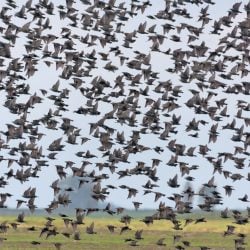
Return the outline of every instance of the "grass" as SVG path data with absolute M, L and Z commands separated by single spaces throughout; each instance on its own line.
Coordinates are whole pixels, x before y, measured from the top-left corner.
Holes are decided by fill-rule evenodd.
M 148 214 L 143 213 L 133 214 L 133 218 L 129 226 L 132 230 L 124 233 L 120 236 L 120 229 L 124 224 L 119 221 L 120 216 L 89 216 L 84 219 L 85 224 L 77 226 L 80 233 L 81 240 L 76 241 L 71 238 L 67 238 L 61 234 L 63 232 L 72 232 L 72 227 L 66 228 L 61 217 L 55 216 L 52 217 L 56 219 L 53 223 L 60 233 L 45 240 L 45 236 L 39 237 L 40 232 L 46 222 L 45 216 L 29 216 L 25 217 L 25 222 L 20 224 L 16 230 L 10 227 L 7 233 L 1 233 L 0 237 L 8 238 L 1 243 L 0 249 L 17 250 L 42 249 L 44 250 L 55 249 L 54 243 L 58 242 L 62 243 L 61 249 L 70 249 L 74 250 L 83 249 L 106 249 L 110 250 L 131 249 L 141 249 L 145 250 L 160 249 L 175 249 L 175 246 L 179 245 L 183 246 L 182 240 L 190 241 L 191 245 L 188 249 L 200 249 L 200 246 L 207 246 L 213 249 L 223 249 L 227 250 L 235 248 L 234 241 L 237 237 L 237 233 L 243 233 L 250 236 L 250 228 L 249 224 L 245 225 L 237 225 L 232 222 L 232 218 L 228 219 L 222 219 L 217 216 L 213 217 L 204 215 L 209 220 L 205 223 L 191 224 L 178 231 L 172 229 L 173 225 L 170 221 L 162 220 L 155 220 L 153 225 L 148 226 L 139 220 Z M 142 240 L 137 241 L 139 246 L 135 247 L 130 246 L 124 239 L 133 238 L 135 231 L 143 228 Z M 228 224 L 236 226 L 235 234 L 224 237 L 223 233 L 226 229 Z M 16 220 L 16 217 L 9 215 L 7 216 L 0 216 L 0 223 L 7 221 L 8 225 Z M 95 231 L 98 233 L 93 235 L 86 234 L 86 229 L 93 221 L 95 224 Z M 117 227 L 115 233 L 111 234 L 107 228 L 108 223 Z M 164 242 L 166 246 L 162 247 L 155 244 L 159 238 L 165 238 Z M 177 234 L 182 236 L 180 242 L 173 244 L 173 236 Z M 245 241 L 246 243 L 246 249 L 250 249 L 250 237 L 248 236 Z M 26 229 L 31 226 L 35 226 L 37 230 L 33 232 Z M 31 241 L 38 241 L 41 245 L 32 245 Z M 179 218 L 184 226 L 185 216 Z M 192 218 L 197 217 L 203 217 L 200 215 L 190 215 Z

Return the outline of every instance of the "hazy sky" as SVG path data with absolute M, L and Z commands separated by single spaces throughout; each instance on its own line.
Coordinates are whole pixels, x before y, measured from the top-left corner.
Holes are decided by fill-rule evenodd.
M 170 73 L 165 70 L 174 66 L 170 57 L 158 52 L 151 52 L 151 59 L 152 70 L 159 73 L 159 81 L 171 80 L 174 86 L 181 85 L 183 92 L 177 102 L 181 107 L 173 112 L 178 116 L 181 115 L 181 125 L 177 127 L 178 134 L 171 134 L 172 138 L 166 141 L 162 141 L 154 134 L 141 135 L 140 144 L 153 148 L 159 146 L 165 149 L 163 153 L 159 154 L 152 150 L 129 156 L 129 163 L 120 163 L 116 166 L 118 170 L 135 167 L 138 161 L 143 161 L 150 167 L 153 158 L 157 158 L 162 161 L 158 168 L 157 176 L 161 179 L 156 183 L 160 186 L 154 190 L 167 195 L 155 203 L 153 193 L 143 197 L 143 190 L 142 186 L 149 179 L 145 176 L 136 176 L 126 177 L 119 180 L 117 174 L 111 174 L 108 169 L 101 172 L 109 174 L 110 178 L 102 182 L 103 187 L 107 184 L 118 186 L 124 184 L 140 190 L 136 198 L 127 199 L 127 190 L 111 190 L 107 200 L 120 206 L 133 208 L 132 201 L 138 201 L 143 203 L 142 208 L 156 208 L 161 200 L 172 206 L 173 202 L 167 199 L 173 193 L 181 192 L 186 184 L 186 180 L 179 178 L 180 188 L 173 190 L 167 186 L 167 181 L 177 173 L 180 177 L 179 167 L 171 167 L 166 164 L 173 154 L 165 147 L 171 139 L 176 139 L 176 143 L 184 144 L 188 147 L 196 147 L 196 152 L 199 146 L 207 144 L 209 128 L 215 123 L 205 115 L 196 116 L 193 111 L 185 106 L 185 102 L 192 97 L 190 89 L 198 89 L 194 81 L 185 85 L 179 80 L 179 75 Z M 69 99 L 65 101 L 68 105 L 68 111 L 62 114 L 65 117 L 72 119 L 72 124 L 81 130 L 81 135 L 92 139 L 84 145 L 71 145 L 66 143 L 64 151 L 57 154 L 57 160 L 47 162 L 49 166 L 43 168 L 39 174 L 39 178 L 34 178 L 22 184 L 13 178 L 9 180 L 9 184 L 0 192 L 9 192 L 13 195 L 6 204 L 11 207 L 15 207 L 17 198 L 21 198 L 23 191 L 29 187 L 36 187 L 38 198 L 35 204 L 39 207 L 46 207 L 53 198 L 53 191 L 49 186 L 57 177 L 55 165 L 64 165 L 66 160 L 73 160 L 79 168 L 82 160 L 75 156 L 75 152 L 89 150 L 99 157 L 91 159 L 92 165 L 87 166 L 86 170 L 90 172 L 94 169 L 98 174 L 98 169 L 94 167 L 96 162 L 105 162 L 106 158 L 102 158 L 98 148 L 100 144 L 99 140 L 89 135 L 89 123 L 98 121 L 104 114 L 112 110 L 112 104 L 100 101 L 98 109 L 102 114 L 98 116 L 82 116 L 73 112 L 81 106 L 85 106 L 87 99 L 79 92 L 69 85 L 73 80 L 64 80 L 60 78 L 60 89 L 66 88 L 70 89 Z M 222 126 L 232 121 L 237 111 L 236 104 L 239 99 L 249 102 L 248 96 L 242 95 L 229 95 L 217 90 L 217 96 L 212 98 L 210 105 L 215 106 L 215 101 L 226 97 L 229 116 L 221 121 L 218 131 L 220 134 L 217 142 L 208 144 L 210 149 L 209 156 L 216 156 L 218 152 L 234 152 L 234 146 L 242 146 L 242 143 L 231 142 L 232 131 L 223 130 Z M 151 42 L 148 41 L 147 35 L 138 34 L 132 50 L 123 48 L 123 34 L 116 34 L 117 42 L 102 48 L 98 40 L 94 46 L 88 47 L 74 39 L 76 51 L 83 51 L 85 55 L 94 49 L 98 52 L 108 53 L 111 47 L 119 46 L 123 54 L 131 59 L 136 54 L 132 53 L 137 50 L 145 54 L 150 53 Z M 53 94 L 49 88 L 58 80 L 61 70 L 56 71 L 54 63 L 49 68 L 42 59 L 38 61 L 36 74 L 23 82 L 30 85 L 30 92 L 42 96 L 40 89 L 48 89 L 48 95 Z M 162 35 L 162 25 L 167 21 L 156 19 L 152 20 L 146 16 L 155 14 L 164 8 L 164 1 L 150 1 L 153 5 L 127 22 L 123 28 L 124 32 L 131 32 L 138 28 L 139 24 L 147 21 L 147 28 L 156 23 L 156 31 Z M 234 183 L 229 179 L 225 180 L 223 176 L 216 172 L 215 176 L 219 191 L 224 195 L 223 185 L 234 185 L 235 189 L 231 197 L 225 197 L 223 207 L 239 207 L 244 208 L 245 204 L 238 201 L 238 197 L 242 197 L 246 192 L 250 196 L 248 180 L 243 179 Z M 208 161 L 196 153 L 197 156 L 192 158 L 183 156 L 178 159 L 191 165 L 199 165 L 199 170 L 191 172 L 191 176 L 196 177 L 192 185 L 196 193 L 201 185 L 212 178 L 213 168 Z M 136 75 L 138 71 L 129 69 L 126 65 L 120 66 L 119 57 L 110 56 L 113 64 L 118 66 L 118 70 L 113 73 L 102 69 L 106 62 L 97 59 L 97 68 L 92 71 L 93 77 L 84 79 L 85 85 L 90 87 L 90 81 L 96 76 L 100 76 L 114 85 L 114 79 L 124 71 Z M 88 34 L 100 34 L 94 30 L 86 31 L 79 28 L 68 26 L 68 19 L 60 20 L 55 7 L 54 16 L 49 16 L 52 29 L 44 31 L 45 34 L 53 34 L 60 37 L 61 27 L 69 27 L 74 34 L 84 37 Z M 168 33 L 164 42 L 160 47 L 161 51 L 173 50 L 179 48 L 186 50 L 190 49 L 187 45 L 188 33 L 185 29 L 179 34 L 175 30 Z M 211 35 L 213 20 L 206 27 L 198 40 L 192 44 L 200 44 L 203 40 L 211 51 L 218 46 L 219 38 L 230 32 L 232 28 L 225 28 L 221 36 Z M 200 27 L 202 22 L 197 22 L 200 14 L 200 9 L 208 4 L 197 6 L 187 4 L 186 8 L 193 18 L 188 20 L 175 15 L 175 25 L 178 26 L 182 23 L 188 23 L 195 26 Z M 54 140 L 62 136 L 66 139 L 61 130 L 49 130 L 40 125 L 38 130 L 46 135 L 38 143 L 42 146 L 44 155 L 48 154 L 48 145 Z M 217 4 L 209 6 L 210 17 L 214 20 L 226 14 L 236 0 L 218 1 L 214 0 Z M 48 112 L 50 108 L 54 111 L 56 109 L 52 101 L 45 97 L 43 103 L 35 105 L 34 109 L 28 114 L 28 120 L 38 119 Z M 9 113 L 8 109 L 3 106 L 5 101 L 5 92 L 0 90 L 0 111 L 1 117 L 0 130 L 6 131 L 6 125 L 13 122 L 18 116 Z M 206 120 L 210 123 L 205 126 L 200 125 L 199 138 L 190 137 L 185 131 L 186 126 L 193 118 Z M 18 33 L 17 43 L 11 48 L 13 58 L 23 57 L 26 53 L 24 45 L 28 42 L 25 34 Z M 140 129 L 118 124 L 111 119 L 104 124 L 114 128 L 118 131 L 123 131 L 128 139 L 133 130 Z M 233 162 L 229 160 L 223 164 L 225 170 L 240 173 L 246 177 L 249 170 L 248 166 L 242 170 L 238 170 L 233 166 Z M 137 118 L 139 125 L 144 113 L 148 110 L 145 106 L 145 98 L 140 96 L 139 102 L 141 114 Z M 31 15 L 27 14 L 27 20 L 12 16 L 12 22 L 20 27 L 31 20 Z M 249 1 L 242 1 L 241 12 L 234 21 L 234 25 L 246 17 L 243 7 Z M 152 91 L 157 84 L 156 80 L 148 93 L 150 98 L 157 100 L 161 96 Z M 80 1 L 76 0 L 75 8 L 84 14 L 86 7 Z M 6 164 L 3 160 L 0 164 L 0 171 L 2 175 L 8 171 Z M 180 35 L 181 43 L 172 42 L 169 38 L 174 34 Z M 244 80 L 234 76 L 233 80 L 228 80 L 224 83 L 231 84 Z M 27 102 L 27 96 L 21 96 L 17 98 L 17 102 Z M 18 12 L 24 1 L 18 1 L 18 9 L 8 11 L 13 13 Z M 161 115 L 161 126 L 171 119 Z M 0 156 L 8 157 L 8 150 L 1 150 Z M 21 140 L 11 140 L 10 145 L 17 146 Z M 243 126 L 243 121 L 237 118 L 237 127 Z M 138 87 L 133 89 L 143 89 L 147 86 L 143 83 Z M 12 167 L 16 170 L 20 168 L 15 162 Z M 235 55 L 234 51 L 230 50 L 226 55 Z M 208 92 L 204 91 L 200 96 L 205 98 Z M 5 5 L 4 1 L 0 1 L 0 9 Z M 114 100 L 116 102 L 120 101 L 125 97 L 121 97 Z M 58 38 L 56 42 L 63 43 L 63 39 Z M 7 26 L 0 20 L 0 26 L 5 27 Z M 5 38 L 0 36 L 0 41 L 6 42 Z M 53 52 L 53 47 L 51 43 L 48 47 Z M 130 86 L 124 91 L 128 95 Z M 61 119 L 57 116 L 56 120 L 61 124 Z M 42 51 L 36 55 L 42 58 Z M 68 174 L 72 173 L 69 169 L 65 169 Z M 249 165 L 249 156 L 245 161 Z M 249 132 L 249 128 L 245 127 L 245 131 Z M 243 116 L 250 115 L 243 112 Z M 231 68 L 229 63 L 227 71 Z M 36 27 L 32 22 L 31 27 Z M 0 138 L 6 138 L 2 134 Z M 119 144 L 113 147 L 118 148 Z M 48 58 L 48 61 L 54 61 Z

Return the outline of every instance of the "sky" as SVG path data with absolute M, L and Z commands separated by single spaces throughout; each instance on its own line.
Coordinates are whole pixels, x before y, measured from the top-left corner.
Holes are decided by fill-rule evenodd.
M 112 110 L 112 103 L 99 102 L 98 110 L 102 113 L 98 116 L 80 116 L 73 112 L 81 106 L 86 105 L 87 98 L 70 86 L 72 79 L 66 80 L 59 78 L 60 82 L 59 89 L 69 88 L 68 109 L 62 116 L 72 119 L 72 124 L 81 130 L 81 135 L 92 139 L 83 145 L 74 145 L 66 144 L 63 152 L 58 153 L 56 161 L 48 161 L 48 166 L 43 168 L 39 173 L 39 178 L 33 178 L 23 184 L 13 178 L 8 180 L 9 184 L 5 188 L 1 188 L 0 192 L 8 192 L 14 195 L 5 203 L 10 207 L 15 207 L 17 199 L 22 198 L 23 191 L 29 187 L 36 187 L 39 199 L 36 199 L 36 205 L 41 208 L 46 207 L 53 199 L 53 190 L 49 187 L 54 180 L 59 179 L 54 165 L 65 165 L 64 161 L 73 160 L 79 168 L 82 160 L 75 156 L 75 152 L 89 150 L 99 157 L 91 160 L 92 164 L 85 168 L 90 172 L 94 169 L 98 173 L 95 163 L 105 161 L 98 149 L 100 142 L 89 134 L 89 124 L 98 121 L 102 115 Z M 173 190 L 167 186 L 167 181 L 177 173 L 179 177 L 179 167 L 171 167 L 166 164 L 169 160 L 172 154 L 166 147 L 169 141 L 162 141 L 154 133 L 141 136 L 140 143 L 151 148 L 159 146 L 165 149 L 161 155 L 152 150 L 129 156 L 129 163 L 122 163 L 117 166 L 118 171 L 135 167 L 138 161 L 145 161 L 150 166 L 153 158 L 158 158 L 162 161 L 157 168 L 157 174 L 159 178 L 157 191 L 164 193 L 166 197 L 157 202 L 153 202 L 153 193 L 144 197 L 142 185 L 148 182 L 146 176 L 136 176 L 126 177 L 118 180 L 118 174 L 111 174 L 108 169 L 101 172 L 109 174 L 110 178 L 102 182 L 102 187 L 108 184 L 117 185 L 126 185 L 140 190 L 135 198 L 127 199 L 127 190 L 111 190 L 106 202 L 111 202 L 121 207 L 133 208 L 132 201 L 138 201 L 143 203 L 141 208 L 157 208 L 160 201 L 164 201 L 173 207 L 173 202 L 167 199 L 174 192 L 182 192 L 187 182 L 183 179 L 179 178 L 180 188 Z M 197 147 L 208 143 L 208 130 L 214 123 L 204 115 L 195 116 L 194 112 L 185 106 L 185 102 L 192 96 L 190 89 L 198 89 L 194 81 L 186 85 L 181 82 L 178 75 L 169 73 L 166 69 L 173 66 L 173 60 L 161 53 L 151 52 L 151 59 L 152 70 L 159 73 L 159 81 L 171 80 L 174 86 L 181 85 L 183 92 L 178 100 L 180 108 L 174 111 L 177 116 L 181 115 L 181 124 L 178 128 L 178 134 L 172 135 L 171 139 L 176 139 L 177 143 L 184 144 L 188 147 Z M 229 116 L 220 122 L 218 142 L 209 145 L 211 156 L 221 152 L 233 152 L 236 145 L 243 145 L 231 141 L 232 131 L 223 130 L 222 126 L 232 121 L 237 112 L 236 105 L 238 100 L 250 101 L 247 95 L 229 95 L 220 91 L 217 96 L 212 98 L 213 106 L 218 99 L 226 98 Z M 98 52 L 108 53 L 110 47 L 119 46 L 125 56 L 132 58 L 136 50 L 146 54 L 150 53 L 151 44 L 146 35 L 138 34 L 132 49 L 126 49 L 122 47 L 123 41 L 123 34 L 117 33 L 117 42 L 103 48 L 98 41 L 94 46 L 89 47 L 74 40 L 76 51 L 83 51 L 85 55 L 94 49 Z M 38 60 L 37 73 L 23 81 L 30 86 L 30 93 L 36 93 L 42 97 L 40 89 L 46 89 L 50 95 L 54 93 L 49 89 L 56 83 L 61 70 L 56 71 L 54 63 L 49 67 L 42 60 Z M 225 197 L 223 207 L 237 208 L 246 208 L 245 204 L 239 202 L 237 198 L 250 193 L 245 187 L 250 183 L 244 179 L 232 183 L 230 179 L 225 180 L 222 174 L 215 173 L 215 179 L 219 191 L 224 195 L 223 185 L 234 185 L 235 190 L 231 197 Z M 147 22 L 147 28 L 156 23 L 156 31 L 162 34 L 162 26 L 165 22 L 164 20 L 147 18 L 150 15 L 154 15 L 160 10 L 164 8 L 164 1 L 150 1 L 152 5 L 143 14 L 139 14 L 124 24 L 123 32 L 131 32 L 139 27 L 139 23 Z M 180 159 L 190 165 L 199 165 L 199 170 L 191 172 L 191 176 L 195 177 L 195 181 L 191 184 L 197 193 L 203 183 L 207 183 L 213 175 L 213 169 L 206 159 L 198 155 L 192 158 L 184 156 Z M 96 76 L 100 76 L 107 81 L 111 82 L 112 86 L 117 75 L 127 71 L 135 76 L 138 72 L 136 70 L 128 69 L 125 64 L 120 67 L 119 58 L 109 54 L 113 64 L 118 66 L 118 70 L 113 73 L 102 69 L 107 62 L 97 60 L 97 68 L 92 71 L 93 77 L 87 77 L 84 81 L 85 86 L 89 86 L 92 79 Z M 56 8 L 55 15 L 49 17 L 52 28 L 43 32 L 47 34 L 52 34 L 60 37 L 61 27 L 69 27 L 74 34 L 84 37 L 88 34 L 98 34 L 95 30 L 85 31 L 78 27 L 71 27 L 66 19 L 60 21 Z M 187 45 L 188 32 L 184 30 L 180 33 L 181 43 L 175 43 L 169 39 L 176 31 L 166 34 L 166 38 L 160 48 L 164 51 L 178 49 L 190 49 Z M 52 101 L 44 96 L 43 102 L 35 105 L 28 115 L 28 120 L 40 119 L 51 108 L 54 112 L 55 108 Z M 215 1 L 216 5 L 210 5 L 208 11 L 213 20 L 225 15 L 236 1 L 231 0 L 223 1 Z M 46 135 L 38 143 L 43 149 L 44 156 L 50 152 L 46 149 L 50 143 L 63 135 L 61 130 L 49 130 L 40 125 L 38 130 Z M 0 112 L 1 116 L 0 131 L 6 131 L 6 124 L 12 123 L 17 117 L 4 107 L 6 93 L 0 90 Z M 214 22 L 211 21 L 195 44 L 200 44 L 203 40 L 211 51 L 218 46 L 219 37 L 210 34 Z M 199 139 L 190 137 L 185 131 L 186 125 L 194 118 L 208 120 L 209 124 L 201 127 Z M 11 49 L 13 58 L 23 57 L 26 53 L 24 46 L 27 42 L 26 34 L 18 33 L 17 42 Z M 201 23 L 197 22 L 201 7 L 206 7 L 206 4 L 198 6 L 188 4 L 187 9 L 193 18 L 188 20 L 188 24 L 200 27 Z M 120 132 L 124 131 L 127 139 L 137 127 L 133 128 L 126 125 L 121 125 L 111 120 L 104 123 Z M 231 160 L 223 164 L 224 169 L 234 172 L 239 172 L 246 177 L 249 170 L 248 165 L 242 170 L 235 169 Z M 27 14 L 27 20 L 12 16 L 12 22 L 19 27 L 30 21 L 31 16 Z M 141 114 L 137 118 L 139 126 L 143 115 L 146 111 L 144 98 L 140 98 L 139 102 Z M 246 17 L 243 7 L 249 1 L 242 1 L 241 12 L 234 21 L 235 25 Z M 75 8 L 83 14 L 88 6 L 83 5 L 80 1 L 76 0 Z M 160 96 L 153 91 L 155 84 L 150 86 L 149 97 L 157 100 Z M 1 161 L 0 174 L 2 175 L 8 171 L 5 161 Z M 187 23 L 186 19 L 176 16 L 175 25 L 178 26 L 182 23 Z M 128 96 L 130 88 L 138 89 L 147 87 L 144 82 L 137 87 L 129 87 L 124 91 Z M 24 2 L 18 1 L 16 10 L 10 10 L 9 13 L 16 13 L 21 7 Z M 242 81 L 239 76 L 232 79 L 226 84 L 233 84 L 238 81 Z M 17 146 L 23 140 L 11 140 L 11 146 Z M 17 97 L 17 102 L 23 102 L 27 101 L 27 96 Z M 8 157 L 8 150 L 1 150 L 0 156 Z M 171 118 L 161 115 L 162 125 Z M 243 121 L 238 119 L 237 127 L 243 126 Z M 11 167 L 15 170 L 20 168 L 15 162 Z M 225 29 L 221 36 L 226 35 L 231 29 Z M 6 2 L 0 1 L 0 9 L 4 6 Z M 234 56 L 235 52 L 231 49 L 228 54 Z M 48 49 L 53 51 L 53 46 L 49 43 Z M 67 168 L 66 171 L 70 177 L 72 172 Z M 56 42 L 63 43 L 63 39 L 58 38 Z M 0 26 L 5 27 L 7 26 L 0 20 Z M 0 41 L 6 42 L 5 38 L 0 36 Z M 36 55 L 41 59 L 42 51 Z M 120 101 L 125 97 L 119 97 L 115 101 Z M 201 96 L 206 97 L 207 93 L 204 91 Z M 249 156 L 245 161 L 249 165 Z M 250 115 L 243 111 L 243 116 Z M 245 127 L 245 131 L 249 131 L 249 127 Z M 2 133 L 0 138 L 6 137 Z M 36 27 L 32 23 L 30 27 Z M 113 147 L 118 148 L 119 144 Z M 61 123 L 60 118 L 56 118 Z

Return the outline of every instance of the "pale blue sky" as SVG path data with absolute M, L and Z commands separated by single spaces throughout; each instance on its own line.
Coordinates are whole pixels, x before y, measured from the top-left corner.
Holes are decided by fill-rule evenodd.
M 15 195 L 8 200 L 7 205 L 14 208 L 16 199 L 21 198 L 22 192 L 30 186 L 37 187 L 38 198 L 35 204 L 39 207 L 46 207 L 53 198 L 53 193 L 49 185 L 58 178 L 54 165 L 59 164 L 64 165 L 64 161 L 69 160 L 76 162 L 76 166 L 80 166 L 80 159 L 75 156 L 76 152 L 89 150 L 95 154 L 100 155 L 97 149 L 100 145 L 97 139 L 89 135 L 89 123 L 98 121 L 101 116 L 80 116 L 72 112 L 80 106 L 86 104 L 86 98 L 82 96 L 80 92 L 68 85 L 74 81 L 72 79 L 67 81 L 60 79 L 60 90 L 67 87 L 71 90 L 70 97 L 67 101 L 69 111 L 62 115 L 73 120 L 72 124 L 81 129 L 82 135 L 92 139 L 87 144 L 74 146 L 67 144 L 64 151 L 58 154 L 57 160 L 49 162 L 50 166 L 43 169 L 39 174 L 39 179 L 34 179 L 22 184 L 13 178 L 9 180 L 9 185 L 4 188 L 0 192 L 9 192 Z M 165 71 L 166 68 L 173 67 L 173 61 L 166 56 L 157 52 L 151 54 L 152 71 L 159 72 L 160 81 L 172 80 L 173 85 L 181 85 L 184 93 L 177 103 L 183 107 L 176 110 L 174 114 L 182 116 L 181 125 L 177 127 L 179 133 L 171 138 L 188 147 L 195 146 L 197 151 L 198 144 L 208 144 L 208 130 L 214 122 L 201 115 L 196 119 L 204 119 L 212 122 L 206 127 L 201 126 L 200 139 L 195 139 L 187 135 L 185 128 L 188 123 L 195 115 L 192 111 L 185 107 L 184 103 L 192 96 L 188 89 L 195 88 L 195 84 L 184 85 L 179 80 L 179 76 Z M 147 165 L 151 165 L 151 158 L 158 158 L 163 161 L 159 166 L 157 175 L 160 179 L 158 183 L 160 187 L 155 190 L 166 194 L 167 197 L 176 192 L 183 190 L 185 182 L 179 178 L 181 188 L 174 190 L 169 188 L 165 183 L 177 173 L 180 176 L 178 167 L 174 168 L 166 165 L 172 154 L 166 148 L 168 141 L 162 141 L 154 135 L 148 134 L 141 136 L 140 143 L 150 147 L 161 146 L 166 150 L 160 155 L 152 150 L 136 155 L 130 155 L 128 164 L 119 164 L 118 169 L 124 170 L 135 166 L 137 161 L 145 161 Z M 132 201 L 143 202 L 142 208 L 157 208 L 159 202 L 153 203 L 153 195 L 143 196 L 141 185 L 145 184 L 148 179 L 144 176 L 136 176 L 128 177 L 118 180 L 116 174 L 111 175 L 109 171 L 103 170 L 111 176 L 108 181 L 103 181 L 102 185 L 108 184 L 117 185 L 124 184 L 140 190 L 136 198 L 127 199 L 127 190 L 112 190 L 107 200 L 120 206 L 133 208 Z M 219 131 L 220 135 L 216 144 L 209 144 L 211 157 L 219 152 L 234 152 L 234 145 L 243 145 L 240 143 L 233 143 L 230 139 L 232 135 L 231 131 L 222 130 L 221 126 L 226 124 L 232 120 L 237 111 L 236 104 L 239 99 L 249 101 L 248 97 L 241 94 L 229 96 L 223 92 L 219 92 L 217 97 L 212 98 L 212 102 L 222 98 L 227 98 L 229 117 L 222 120 Z M 40 88 L 49 90 L 53 84 L 57 81 L 60 70 L 55 72 L 55 65 L 48 67 L 41 60 L 37 66 L 38 70 L 34 76 L 24 81 L 31 86 L 31 93 L 36 93 L 41 96 Z M 224 194 L 223 185 L 234 185 L 235 191 L 230 198 L 225 197 L 223 207 L 240 207 L 244 209 L 245 205 L 236 199 L 250 192 L 245 187 L 250 184 L 245 180 L 233 183 L 229 180 L 225 180 L 222 175 L 215 174 L 218 190 Z M 153 6 L 145 10 L 143 15 L 139 14 L 131 21 L 127 22 L 124 31 L 130 32 L 137 28 L 140 23 L 147 21 L 149 27 L 156 23 L 156 31 L 162 34 L 162 25 L 166 21 L 148 19 L 147 15 L 155 15 L 164 5 L 162 0 L 153 1 Z M 199 170 L 190 172 L 196 179 L 193 185 L 196 192 L 200 186 L 211 178 L 213 169 L 206 160 L 199 155 L 194 158 L 184 156 L 180 160 L 187 162 L 190 166 L 194 164 L 200 166 Z M 231 0 L 223 1 L 214 0 L 216 4 L 208 8 L 212 19 L 225 15 L 230 8 L 236 1 Z M 113 82 L 117 75 L 129 70 L 125 65 L 120 67 L 114 74 L 102 69 L 106 62 L 97 60 L 97 69 L 93 70 L 93 75 L 101 76 L 106 80 Z M 48 153 L 47 148 L 52 141 L 62 136 L 62 130 L 54 131 L 46 129 L 41 126 L 38 130 L 46 134 L 39 143 L 45 155 Z M 48 112 L 49 108 L 56 109 L 51 100 L 44 98 L 43 104 L 37 104 L 28 116 L 28 120 L 37 119 Z M 3 105 L 5 100 L 5 92 L 0 91 L 0 109 L 1 117 L 0 130 L 6 130 L 6 124 L 11 122 L 18 117 L 9 113 Z M 209 34 L 214 21 L 211 21 L 195 44 L 200 44 L 203 40 L 212 49 L 217 47 L 219 37 Z M 183 31 L 180 35 L 182 42 L 178 44 L 166 38 L 161 46 L 161 50 L 175 49 L 179 48 L 188 49 L 186 44 L 188 32 Z M 138 50 L 144 53 L 149 53 L 151 44 L 145 35 L 138 34 L 132 50 Z M 51 18 L 52 29 L 44 32 L 60 36 L 61 27 L 67 26 L 68 20 L 59 20 L 58 15 L 55 10 L 56 15 Z M 19 33 L 16 44 L 12 49 L 12 57 L 21 57 L 26 53 L 23 45 L 27 42 L 24 34 Z M 185 18 L 176 17 L 176 26 L 185 21 L 192 25 L 201 26 L 197 23 L 200 7 L 188 5 L 188 10 L 194 18 L 187 21 Z M 108 53 L 110 45 L 102 48 L 99 43 L 94 47 L 88 47 L 76 42 L 76 48 L 86 54 L 94 48 L 98 51 Z M 127 139 L 131 134 L 132 130 L 137 128 L 132 128 L 126 125 L 121 126 L 110 119 L 106 124 L 120 131 L 124 131 Z M 227 161 L 224 166 L 225 169 L 234 172 L 239 172 L 246 177 L 250 169 L 239 170 L 232 166 L 232 161 Z M 98 110 L 103 114 L 109 112 L 112 108 L 111 104 L 100 102 Z M 20 27 L 31 19 L 29 13 L 27 21 L 13 16 L 12 21 Z M 70 27 L 73 33 L 85 37 L 87 32 L 77 28 Z M 94 168 L 97 174 L 98 170 L 94 167 L 94 163 L 104 161 L 104 159 L 93 159 L 93 165 L 85 168 L 91 172 Z M 116 34 L 118 41 L 110 46 L 121 46 L 123 42 L 122 34 Z M 147 112 L 144 107 L 145 101 L 142 97 L 139 101 L 142 113 Z M 245 18 L 245 13 L 237 15 L 234 25 Z M 6 162 L 2 162 L 0 171 L 1 175 L 7 171 Z M 75 7 L 82 13 L 85 9 L 78 0 Z M 121 47 L 123 53 L 129 57 L 133 56 L 132 52 Z M 150 86 L 150 97 L 157 100 L 159 96 L 152 91 Z M 119 65 L 119 58 L 112 56 L 112 64 Z M 16 102 L 25 102 L 27 97 L 20 96 Z M 166 198 L 161 199 L 171 206 L 175 205 Z M 11 146 L 18 145 L 20 141 L 11 140 Z M 226 81 L 230 84 L 242 80 L 236 78 L 232 81 Z M 237 120 L 237 128 L 243 124 L 243 120 Z M 230 31 L 225 28 L 221 35 L 225 35 Z M 0 155 L 7 156 L 7 151 L 3 150 Z M 169 37 L 177 32 L 173 31 L 165 36 Z M 162 115 L 162 123 L 169 120 Z M 131 74 L 137 74 L 137 71 L 129 69 Z M 89 86 L 90 78 L 86 78 L 86 85 Z M 241 11 L 244 5 L 249 1 L 242 1 Z M 20 8 L 24 1 L 18 1 Z M 200 95 L 205 97 L 208 93 L 204 92 Z M 138 115 L 138 121 L 141 121 L 142 115 Z M 18 169 L 17 165 L 13 164 L 14 170 Z M 90 34 L 99 34 L 94 31 L 90 31 Z M 1 0 L 0 8 L 5 4 Z M 6 26 L 0 20 L 0 26 Z M 53 50 L 52 44 L 48 49 Z M 243 116 L 249 115 L 244 111 Z M 3 37 L 0 40 L 6 42 Z M 122 97 L 114 101 L 122 100 Z M 139 87 L 144 89 L 145 85 Z M 67 169 L 68 174 L 72 173 Z M 53 94 L 50 90 L 48 94 Z M 249 132 L 249 128 L 244 129 Z M 235 53 L 229 51 L 232 55 Z M 250 163 L 248 158 L 246 162 Z

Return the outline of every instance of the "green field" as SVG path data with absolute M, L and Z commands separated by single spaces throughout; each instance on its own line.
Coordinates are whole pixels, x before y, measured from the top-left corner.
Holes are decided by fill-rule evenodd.
M 61 234 L 66 232 L 71 233 L 73 232 L 71 225 L 67 229 L 61 217 L 57 216 L 52 216 L 54 219 L 53 224 L 59 233 L 55 236 L 50 236 L 47 240 L 45 236 L 39 237 L 41 230 L 46 222 L 45 216 L 25 216 L 25 223 L 19 223 L 18 227 L 15 231 L 9 224 L 16 221 L 16 217 L 10 215 L 0 216 L 0 223 L 6 222 L 9 227 L 6 233 L 0 233 L 0 238 L 7 238 L 0 244 L 0 249 L 26 250 L 31 249 L 56 249 L 54 243 L 61 243 L 61 249 L 111 249 L 146 249 L 150 250 L 155 249 L 175 249 L 176 246 L 184 246 L 182 241 L 190 241 L 190 246 L 185 249 L 200 249 L 200 246 L 207 246 L 213 249 L 235 249 L 234 239 L 239 238 L 238 233 L 250 234 L 250 227 L 249 223 L 245 225 L 238 225 L 234 223 L 232 218 L 226 219 L 222 219 L 217 216 L 213 216 L 206 214 L 207 222 L 195 224 L 193 222 L 185 227 L 181 230 L 174 230 L 172 222 L 165 220 L 154 220 L 153 224 L 148 226 L 144 224 L 141 220 L 148 213 L 138 212 L 137 214 L 133 213 L 130 215 L 134 218 L 128 226 L 133 230 L 124 233 L 120 235 L 120 228 L 125 225 L 119 221 L 122 215 L 117 216 L 101 215 L 94 215 L 84 218 L 84 225 L 79 225 L 77 230 L 80 234 L 80 240 L 74 240 L 72 236 L 68 238 Z M 129 242 L 125 242 L 125 239 L 134 239 L 135 231 L 143 229 L 142 239 L 137 241 L 138 247 L 130 246 Z M 227 229 L 227 225 L 232 225 L 236 226 L 234 234 L 224 237 L 223 232 Z M 205 214 L 197 214 L 196 215 L 184 216 L 179 218 L 183 227 L 185 218 L 199 218 Z M 86 229 L 93 221 L 95 224 L 94 230 L 97 234 L 87 234 Z M 107 228 L 108 223 L 117 227 L 114 233 L 110 233 Z M 165 238 L 164 242 L 167 246 L 158 246 L 156 243 L 159 238 Z M 245 239 L 246 244 L 245 248 L 250 250 L 250 236 Z M 180 235 L 181 239 L 174 244 L 173 239 L 173 235 Z M 36 231 L 29 231 L 28 227 L 35 226 Z M 41 243 L 38 245 L 31 245 L 32 240 Z

